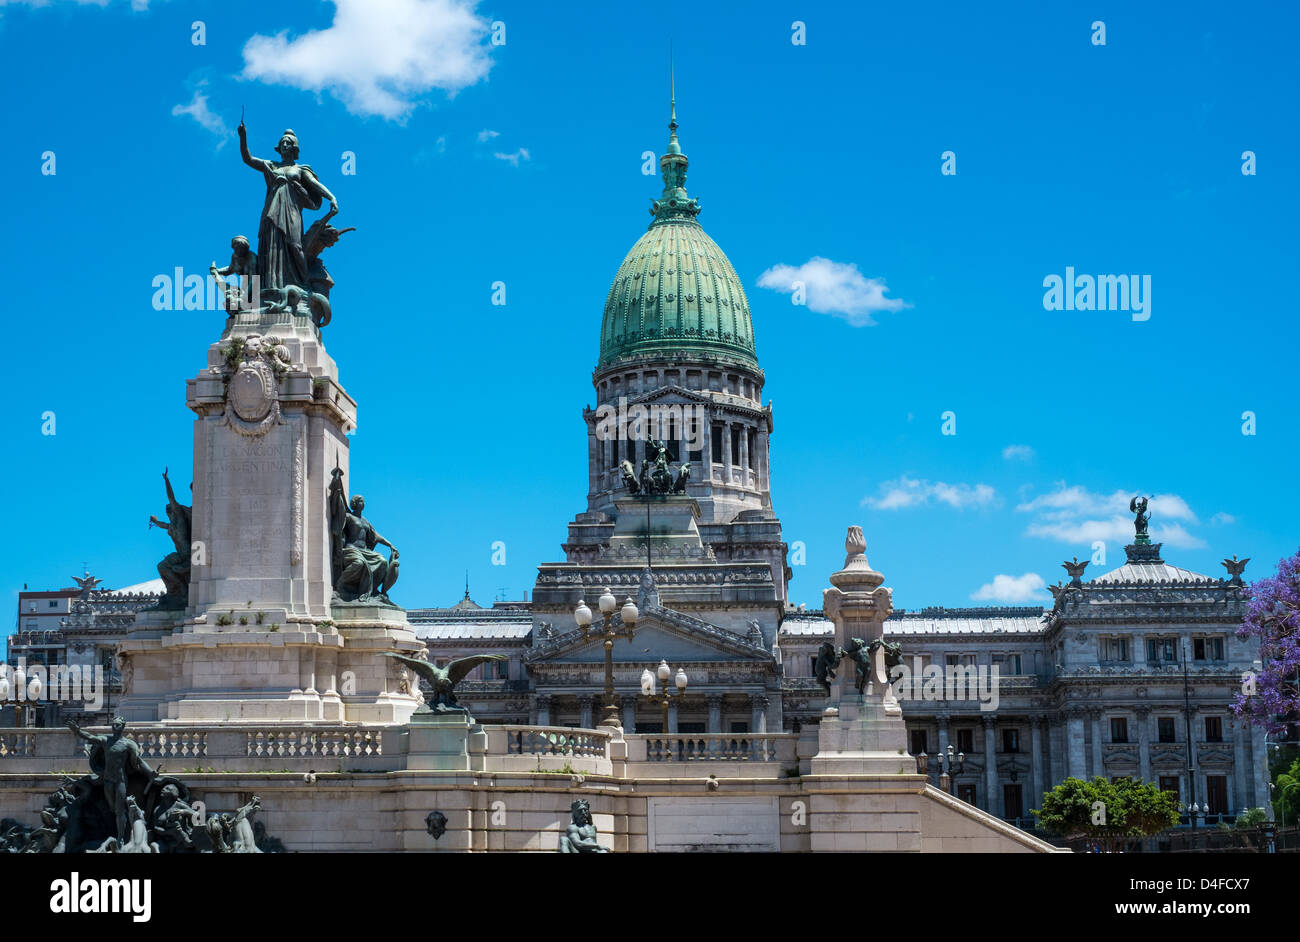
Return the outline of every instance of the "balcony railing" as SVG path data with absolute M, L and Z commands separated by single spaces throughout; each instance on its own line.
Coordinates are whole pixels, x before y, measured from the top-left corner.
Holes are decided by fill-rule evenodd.
M 797 735 L 790 733 L 752 734 L 715 734 L 645 734 L 628 736 L 629 741 L 640 740 L 644 745 L 646 762 L 730 761 L 755 762 L 794 761 Z

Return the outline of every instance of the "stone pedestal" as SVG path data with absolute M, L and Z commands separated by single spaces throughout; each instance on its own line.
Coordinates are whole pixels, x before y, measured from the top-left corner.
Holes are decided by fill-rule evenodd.
M 868 673 L 869 681 L 861 695 L 856 691 L 856 664 L 847 657 L 841 660 L 818 734 L 818 751 L 810 762 L 812 775 L 847 775 L 864 774 L 895 775 L 916 773 L 916 760 L 907 752 L 906 729 L 898 702 L 888 689 L 883 650 L 878 647 L 871 656 Z M 860 527 L 851 527 L 845 545 L 847 554 L 844 568 L 829 577 L 833 587 L 825 590 L 823 609 L 835 625 L 834 644 L 837 651 L 854 646 L 851 639 L 858 639 L 868 645 L 883 638 L 883 623 L 892 611 L 892 591 L 882 586 L 883 576 L 871 568 L 865 556 L 865 541 Z
M 131 673 L 119 708 L 127 719 L 206 723 L 230 721 L 403 723 L 418 704 L 418 682 L 411 672 L 384 652 L 416 653 L 421 649 L 401 609 L 389 605 L 334 603 L 328 494 L 333 469 L 342 470 L 345 489 L 351 491 L 348 432 L 356 426 L 356 405 L 339 384 L 337 368 L 308 317 L 292 312 L 266 315 L 261 322 L 242 314 L 208 350 L 207 367 L 187 383 L 187 404 L 195 413 L 190 606 L 183 612 L 141 612 L 121 649 Z
M 487 732 L 466 713 L 456 712 L 437 713 L 422 705 L 410 718 L 405 738 L 406 769 L 428 771 L 459 771 L 482 770 L 487 749 Z
M 626 497 L 616 499 L 617 519 L 602 558 L 608 560 L 645 559 L 647 535 L 650 540 L 653 560 L 671 561 L 708 558 L 708 549 L 704 546 L 697 524 L 701 512 L 697 500 L 684 495 L 663 495 L 646 498 Z

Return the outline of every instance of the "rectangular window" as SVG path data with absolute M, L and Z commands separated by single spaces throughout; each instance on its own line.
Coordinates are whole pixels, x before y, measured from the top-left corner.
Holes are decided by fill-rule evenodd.
M 741 435 L 742 429 L 738 426 L 732 426 L 731 431 L 731 464 L 738 467 L 741 463 Z
M 680 438 L 678 422 L 675 417 L 670 417 L 667 422 L 667 436 L 664 440 L 666 448 L 668 460 L 675 463 L 680 461 Z
M 732 721 L 729 725 L 729 731 L 734 734 L 742 734 L 750 732 L 749 723 L 745 721 Z
M 911 753 L 914 755 L 924 754 L 928 752 L 927 743 L 927 730 L 915 729 L 910 732 L 911 744 Z
M 1110 720 L 1111 743 L 1128 743 L 1127 722 L 1126 717 L 1112 717 Z
M 959 657 L 955 654 L 945 654 L 945 666 L 957 666 L 959 662 Z
M 1128 662 L 1129 658 L 1128 638 L 1108 638 L 1104 640 L 1103 655 L 1104 660 L 1116 662 Z
M 1224 639 L 1220 637 L 1208 639 L 1210 644 L 1210 655 L 1211 659 L 1220 661 L 1224 659 Z
M 1193 658 L 1196 660 L 1206 660 L 1206 643 L 1204 638 L 1195 638 L 1193 641 Z
M 1170 792 L 1177 796 L 1180 794 L 1179 780 L 1179 776 L 1159 776 L 1159 787 L 1161 791 Z
M 998 670 L 1000 676 L 1018 675 L 1022 673 L 1021 666 L 1021 654 L 992 654 L 992 663 Z
M 809 676 L 816 677 L 816 664 L 817 660 L 816 656 L 809 656 Z
M 721 425 L 714 425 L 711 430 L 712 436 L 711 447 L 712 445 L 712 453 L 711 458 L 713 463 L 719 464 L 723 462 L 723 430 Z
M 51 609 L 56 609 L 58 604 L 56 600 L 50 600 L 47 606 Z
M 497 675 L 498 679 L 509 679 L 509 668 L 510 666 L 508 661 L 502 661 L 497 663 Z
M 973 753 L 974 730 L 969 728 L 965 728 L 956 730 L 957 746 L 958 752 L 969 754 Z
M 1175 721 L 1173 717 L 1158 717 L 1158 741 L 1162 743 L 1172 743 L 1176 741 L 1175 725 Z
M 747 430 L 747 443 L 749 467 L 753 468 L 757 466 L 758 462 L 756 458 L 756 434 L 755 429 L 751 428 Z
M 1014 753 L 1019 752 L 1019 730 L 1014 728 L 1002 729 L 1003 752 Z
M 701 734 L 705 732 L 706 723 L 701 722 L 678 722 L 678 732 L 681 734 Z
M 957 787 L 957 795 L 959 799 L 972 805 L 976 805 L 976 786 L 973 784 L 959 784 Z
M 1226 776 L 1206 776 L 1208 815 L 1219 815 L 1228 813 Z
M 620 465 L 621 461 L 620 454 L 620 441 L 617 437 L 611 438 L 611 456 L 612 466 L 616 468 Z
M 688 427 L 688 432 L 687 437 L 689 443 L 703 444 L 700 439 L 701 429 L 701 421 L 697 418 L 691 418 Z M 694 465 L 698 465 L 702 463 L 702 449 L 698 449 L 688 450 L 688 454 L 687 461 Z
M 1222 718 L 1215 716 L 1208 716 L 1204 718 L 1205 734 L 1205 742 L 1218 743 L 1223 741 L 1222 732 Z
M 1151 662 L 1172 662 L 1177 660 L 1176 645 L 1174 639 L 1148 639 L 1147 644 L 1147 659 Z
M 1017 784 L 1004 784 L 1003 788 L 1004 798 L 1004 818 L 1011 819 L 1016 819 L 1023 816 L 1022 786 Z

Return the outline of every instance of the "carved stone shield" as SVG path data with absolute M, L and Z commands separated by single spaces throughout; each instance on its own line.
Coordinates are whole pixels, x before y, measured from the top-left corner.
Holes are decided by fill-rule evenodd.
M 270 411 L 274 395 L 273 379 L 266 368 L 261 364 L 245 363 L 231 379 L 228 394 L 230 404 L 237 416 L 247 422 L 257 422 L 265 418 Z

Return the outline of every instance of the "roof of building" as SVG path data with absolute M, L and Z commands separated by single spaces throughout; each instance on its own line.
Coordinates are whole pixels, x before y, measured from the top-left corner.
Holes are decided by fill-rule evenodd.
M 677 140 L 674 100 L 668 151 L 659 159 L 664 181 L 663 195 L 651 205 L 653 219 L 647 232 L 631 248 L 615 276 L 604 310 L 597 370 L 622 362 L 672 357 L 676 361 L 725 361 L 758 370 L 750 308 L 741 281 L 730 261 L 698 223 L 699 203 L 686 194 L 685 183 L 688 160 Z
M 1142 582 L 1174 582 L 1207 584 L 1216 583 L 1222 580 L 1161 562 L 1128 563 L 1096 577 L 1088 582 L 1100 585 Z
M 1042 633 L 1045 629 L 1044 610 L 1035 606 L 981 607 L 948 609 L 941 607 L 924 608 L 918 612 L 897 610 L 885 621 L 884 632 L 889 636 L 944 634 L 989 635 Z M 791 637 L 829 637 L 833 630 L 832 622 L 820 611 L 787 613 L 780 627 L 781 634 Z
M 417 638 L 424 641 L 487 640 L 526 640 L 532 629 L 531 621 L 525 622 L 468 622 L 460 624 L 414 624 L 412 627 Z

